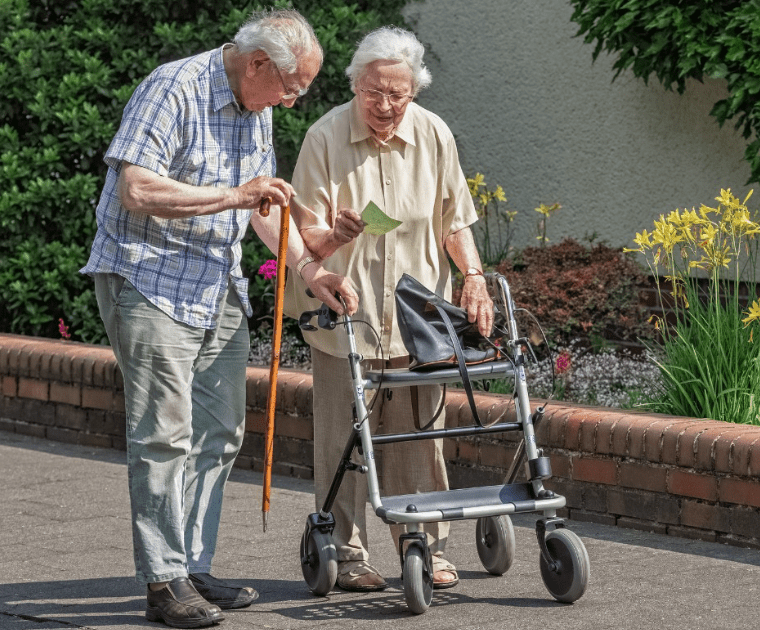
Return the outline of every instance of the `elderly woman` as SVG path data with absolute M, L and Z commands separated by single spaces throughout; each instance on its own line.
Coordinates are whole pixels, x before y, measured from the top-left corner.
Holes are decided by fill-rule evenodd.
M 394 288 L 405 271 L 442 296 L 451 299 L 450 257 L 465 276 L 461 305 L 484 334 L 491 331 L 493 308 L 469 226 L 478 220 L 451 132 L 439 117 L 416 104 L 413 98 L 432 80 L 423 63 L 424 48 L 412 33 L 396 28 L 382 28 L 367 35 L 359 45 L 347 72 L 355 98 L 322 117 L 308 131 L 294 172 L 293 185 L 297 193 L 294 217 L 305 243 L 326 268 L 349 278 L 361 297 L 356 318 L 370 325 L 355 325 L 359 352 L 376 368 L 382 358 L 392 368 L 410 364 L 401 338 L 395 317 Z M 313 376 L 315 489 L 317 506 L 321 508 L 351 428 L 352 395 L 345 334 L 321 330 L 303 333 L 312 350 Z M 388 584 L 368 560 L 365 512 L 367 496 L 366 481 L 358 475 L 345 476 L 333 510 L 336 526 L 333 535 L 339 562 L 337 585 L 348 591 L 381 590 Z M 386 495 L 445 490 L 449 488 L 440 439 L 388 445 L 383 449 L 382 484 Z M 371 420 L 389 432 L 408 431 L 413 427 L 413 404 L 420 419 L 433 418 L 443 393 L 438 385 L 394 390 L 392 397 L 376 404 Z M 441 589 L 458 583 L 456 568 L 442 557 L 450 526 L 445 522 L 426 525 L 425 529 L 434 561 L 434 586 Z M 381 236 L 366 234 L 359 214 L 371 200 L 389 216 L 402 222 L 398 228 Z M 294 276 L 289 286 L 287 311 L 294 316 L 315 306 L 306 297 L 304 283 Z M 442 414 L 433 426 L 442 427 L 445 421 Z M 401 531 L 398 526 L 391 527 L 395 538 Z

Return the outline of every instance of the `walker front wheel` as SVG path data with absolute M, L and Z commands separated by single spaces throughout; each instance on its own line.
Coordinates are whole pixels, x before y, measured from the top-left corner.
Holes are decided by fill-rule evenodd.
M 551 568 L 544 558 L 543 554 L 540 555 L 540 569 L 543 581 L 550 594 L 560 602 L 571 603 L 577 600 L 584 594 L 587 587 L 590 571 L 590 561 L 585 547 L 579 537 L 571 531 L 561 528 L 552 531 L 546 535 L 545 542 L 554 564 Z
M 337 578 L 337 553 L 330 535 L 315 529 L 309 530 L 307 529 L 302 536 L 301 543 L 301 563 L 303 576 L 310 590 L 316 595 L 325 597 L 333 588 Z
M 405 600 L 410 610 L 416 614 L 422 614 L 428 609 L 432 601 L 433 585 L 433 574 L 425 567 L 424 552 L 417 543 L 409 546 L 406 552 L 403 570 L 403 580 Z
M 482 564 L 490 574 L 501 576 L 511 567 L 515 554 L 515 538 L 513 526 L 510 517 L 505 515 L 478 518 L 476 526 L 476 542 L 478 554 Z

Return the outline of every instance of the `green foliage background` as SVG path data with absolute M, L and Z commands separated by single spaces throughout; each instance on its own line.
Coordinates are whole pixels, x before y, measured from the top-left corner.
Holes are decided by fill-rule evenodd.
M 64 318 L 74 339 L 90 342 L 105 342 L 105 334 L 98 313 L 91 279 L 77 273 L 86 262 L 95 230 L 95 207 L 107 172 L 102 157 L 118 127 L 125 104 L 140 81 L 160 64 L 219 46 L 230 39 L 255 8 L 294 6 L 310 20 L 326 53 L 324 67 L 308 94 L 292 109 L 274 108 L 275 143 L 279 175 L 289 179 L 305 130 L 326 111 L 352 97 L 344 73 L 357 42 L 367 31 L 384 24 L 404 25 L 400 12 L 407 0 L 315 0 L 263 2 L 215 0 L 0 0 L 0 287 L 0 331 L 58 338 L 58 318 Z M 255 310 L 254 323 L 271 308 L 265 294 L 272 284 L 256 274 L 259 265 L 272 256 L 254 236 L 244 244 L 244 270 L 251 278 L 251 295 Z
M 629 68 L 634 75 L 647 81 L 650 76 L 655 76 L 668 89 L 676 88 L 680 94 L 685 90 L 686 79 L 726 79 L 729 95 L 714 104 L 711 113 L 721 125 L 730 120 L 749 142 L 744 156 L 751 166 L 750 182 L 760 182 L 760 108 L 757 104 L 760 91 L 760 0 L 569 0 L 575 11 L 571 19 L 579 25 L 578 35 L 583 35 L 585 43 L 595 43 L 594 60 L 604 51 L 618 55 L 613 67 L 617 75 Z

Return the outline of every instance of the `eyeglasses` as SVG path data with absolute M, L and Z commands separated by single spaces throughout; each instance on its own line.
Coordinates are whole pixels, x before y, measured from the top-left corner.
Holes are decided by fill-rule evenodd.
M 409 99 L 413 98 L 413 94 L 392 93 L 388 94 L 377 90 L 360 88 L 360 90 L 366 99 L 373 102 L 378 103 L 382 102 L 387 98 L 389 102 L 394 108 L 401 108 Z
M 299 89 L 288 88 L 285 84 L 280 70 L 273 61 L 272 64 L 276 71 L 284 92 L 287 92 L 281 96 L 282 100 L 294 100 L 305 95 L 308 91 L 308 86 L 307 88 Z

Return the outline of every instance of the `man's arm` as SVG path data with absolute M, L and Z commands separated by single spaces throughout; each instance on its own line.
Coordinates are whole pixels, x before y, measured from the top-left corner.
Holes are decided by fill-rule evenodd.
M 300 234 L 307 247 L 312 251 L 319 260 L 324 260 L 333 254 L 339 247 L 350 242 L 364 231 L 364 224 L 359 214 L 349 208 L 338 211 L 335 224 L 332 228 L 325 228 L 317 226 L 308 226 L 300 229 Z M 296 218 L 299 212 L 309 212 L 299 207 L 296 201 Z
M 481 275 L 465 276 L 465 280 L 460 305 L 464 309 L 468 311 L 468 321 L 473 322 L 478 321 L 478 331 L 486 337 L 491 331 L 493 323 L 493 303 L 487 291 L 485 278 Z M 468 269 L 474 268 L 482 271 L 481 263 L 471 230 L 467 227 L 451 233 L 446 237 L 444 245 L 448 253 L 460 271 L 466 275 Z
M 119 177 L 118 192 L 122 204 L 128 211 L 146 214 L 161 218 L 178 218 L 212 214 L 232 209 L 257 209 L 263 197 L 270 197 L 273 204 L 286 205 L 294 193 L 292 186 L 283 179 L 268 177 L 256 177 L 240 186 L 232 188 L 190 185 L 159 175 L 148 169 L 126 162 L 122 166 Z

